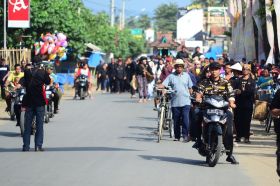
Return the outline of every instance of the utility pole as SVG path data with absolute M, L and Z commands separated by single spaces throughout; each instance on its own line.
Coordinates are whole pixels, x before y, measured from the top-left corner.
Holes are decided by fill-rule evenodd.
M 124 29 L 125 25 L 125 0 L 122 0 L 122 29 Z
M 122 29 L 122 12 L 120 10 L 119 15 L 119 29 L 123 30 Z
M 111 7 L 110 5 L 111 13 L 111 27 L 113 27 L 115 23 L 115 0 L 111 0 Z
M 4 49 L 7 49 L 7 44 L 6 46 L 7 38 L 6 24 L 7 16 L 7 8 L 6 4 L 7 6 L 7 2 L 8 1 L 4 0 Z

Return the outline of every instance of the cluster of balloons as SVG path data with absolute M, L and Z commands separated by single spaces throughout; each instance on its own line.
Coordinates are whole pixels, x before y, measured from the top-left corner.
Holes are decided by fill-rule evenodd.
M 48 33 L 44 35 L 42 34 L 39 40 L 40 41 L 35 42 L 34 46 L 35 48 L 35 55 L 41 55 L 43 59 L 50 60 L 48 61 L 56 60 L 63 61 L 67 59 L 67 57 L 66 52 L 67 54 L 66 47 L 68 46 L 67 37 L 65 34 L 61 33 L 56 33 L 54 34 Z

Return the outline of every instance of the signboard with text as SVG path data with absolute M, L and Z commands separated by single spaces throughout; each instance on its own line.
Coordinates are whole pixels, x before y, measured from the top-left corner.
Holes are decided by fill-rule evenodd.
M 30 0 L 8 0 L 8 27 L 11 28 L 29 28 L 30 26 Z

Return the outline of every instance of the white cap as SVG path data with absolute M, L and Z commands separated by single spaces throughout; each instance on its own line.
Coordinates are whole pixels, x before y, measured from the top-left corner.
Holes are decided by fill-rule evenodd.
M 199 59 L 205 59 L 205 56 L 204 55 L 200 55 Z
M 229 68 L 233 70 L 242 71 L 242 67 L 240 63 L 237 63 L 233 65 Z

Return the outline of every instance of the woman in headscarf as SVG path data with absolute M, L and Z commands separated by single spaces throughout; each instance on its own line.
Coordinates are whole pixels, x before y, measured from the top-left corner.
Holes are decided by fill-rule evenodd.
M 146 102 L 147 102 L 148 90 L 148 80 L 153 74 L 151 67 L 149 66 L 147 62 L 147 58 L 145 57 L 141 57 L 139 61 L 139 63 L 136 68 L 136 75 L 138 83 L 139 97 L 139 103 Z

